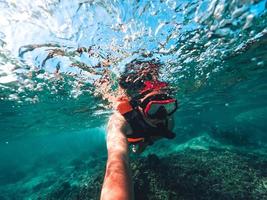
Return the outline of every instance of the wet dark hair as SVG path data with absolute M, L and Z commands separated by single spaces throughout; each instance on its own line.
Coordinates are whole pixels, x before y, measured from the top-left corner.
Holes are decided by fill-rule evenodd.
M 135 59 L 126 65 L 124 71 L 120 77 L 118 82 L 121 88 L 125 89 L 127 94 L 128 95 L 132 97 L 138 94 L 141 89 L 143 89 L 145 80 L 146 81 L 155 81 L 159 79 L 159 72 L 161 65 L 161 63 L 156 61 L 155 59 L 149 61 L 139 60 Z

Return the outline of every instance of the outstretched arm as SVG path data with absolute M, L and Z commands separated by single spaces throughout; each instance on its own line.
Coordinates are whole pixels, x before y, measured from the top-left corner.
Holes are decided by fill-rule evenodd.
M 126 125 L 127 127 L 125 120 L 119 114 L 115 114 L 111 116 L 111 117 L 108 123 L 107 136 L 107 142 L 108 158 L 106 167 L 106 171 L 101 193 L 101 200 L 133 200 L 133 190 L 131 178 L 131 174 L 129 165 L 128 150 L 128 145 L 127 138 L 125 137 Z

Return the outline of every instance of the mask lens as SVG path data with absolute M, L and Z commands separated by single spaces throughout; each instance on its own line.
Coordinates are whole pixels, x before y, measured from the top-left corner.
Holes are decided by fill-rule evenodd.
M 148 110 L 147 109 L 147 114 L 149 115 L 153 115 L 157 113 L 160 109 L 162 109 L 166 110 L 166 111 L 168 115 L 175 111 L 177 106 L 176 103 L 176 101 L 172 101 L 174 102 L 163 103 L 159 102 L 155 102 L 151 103 L 151 104 Z
M 148 114 L 151 115 L 155 114 L 160 108 L 162 105 L 163 104 L 151 104 L 149 111 L 148 109 Z
M 170 114 L 174 111 L 175 111 L 176 107 L 176 102 L 170 102 L 172 103 L 164 104 L 164 107 L 169 115 Z

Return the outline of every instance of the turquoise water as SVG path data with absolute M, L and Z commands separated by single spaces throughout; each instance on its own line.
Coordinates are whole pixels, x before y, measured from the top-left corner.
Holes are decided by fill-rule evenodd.
M 101 98 L 101 90 L 106 89 L 94 84 L 107 74 L 111 83 L 110 93 L 116 93 L 117 79 L 122 72 L 125 65 L 135 58 L 141 58 L 147 60 L 158 59 L 163 65 L 161 72 L 161 79 L 170 83 L 179 102 L 179 109 L 175 114 L 176 125 L 174 130 L 177 136 L 173 141 L 163 140 L 156 143 L 139 156 L 132 155 L 132 165 L 136 199 L 267 199 L 267 135 L 267 63 L 267 0 L 232 1 L 222 0 L 177 1 L 173 0 L 159 1 L 67 1 L 49 0 L 27 1 L 6 0 L 0 2 L 0 168 L 0 199 L 98 199 L 104 171 L 106 157 L 105 136 L 106 123 L 112 111 L 107 100 Z M 112 62 L 106 67 L 92 67 L 108 59 Z M 82 47 L 91 48 L 90 53 L 79 53 L 77 49 Z M 164 169 L 169 169 L 167 175 Z

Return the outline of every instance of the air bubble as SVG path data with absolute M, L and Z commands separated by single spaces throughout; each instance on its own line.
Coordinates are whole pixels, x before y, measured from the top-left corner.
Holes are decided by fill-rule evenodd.
M 264 66 L 264 61 L 261 61 L 257 63 L 257 66 Z
M 246 22 L 244 26 L 243 25 L 243 29 L 245 29 L 249 28 L 253 25 L 252 21 L 253 23 L 254 15 L 252 14 L 248 15 L 246 18 Z

